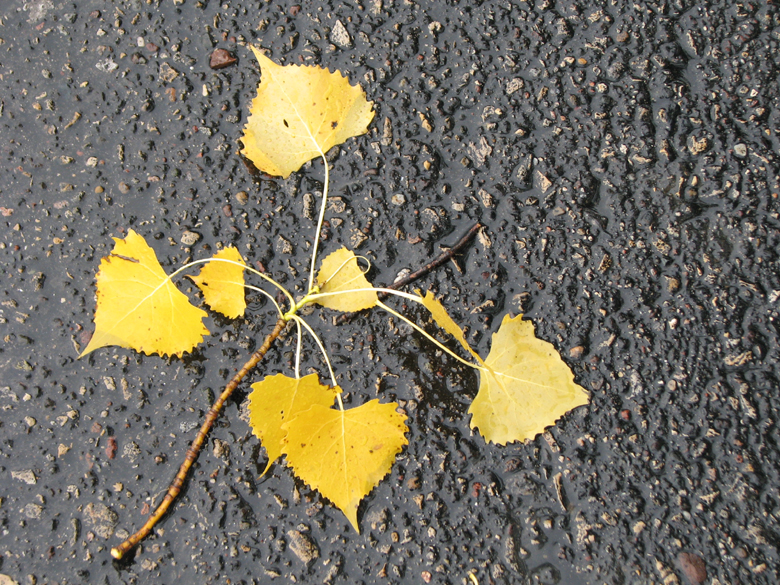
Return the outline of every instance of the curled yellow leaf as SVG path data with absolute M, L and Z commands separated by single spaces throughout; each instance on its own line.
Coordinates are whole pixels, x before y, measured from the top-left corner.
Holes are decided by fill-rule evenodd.
M 282 66 L 275 63 L 256 48 L 251 47 L 261 67 L 261 80 L 256 98 L 252 101 L 251 114 L 244 129 L 242 154 L 251 160 L 258 169 L 269 174 L 286 177 L 307 162 L 352 137 L 365 133 L 374 115 L 372 102 L 368 102 L 362 89 L 349 83 L 348 79 L 339 72 L 330 73 L 327 69 L 315 66 L 294 65 Z
M 320 293 L 336 293 L 342 291 L 353 291 L 318 298 L 315 302 L 325 307 L 346 312 L 355 312 L 375 306 L 378 300 L 377 294 L 364 275 L 353 252 L 345 248 L 340 248 L 323 259 L 317 278 L 317 282 L 320 287 Z
M 246 307 L 244 285 L 244 268 L 236 264 L 220 261 L 214 261 L 204 264 L 198 275 L 190 277 L 197 285 L 203 293 L 206 303 L 214 310 L 221 313 L 230 318 L 236 318 L 244 314 Z M 244 261 L 237 249 L 231 246 L 220 250 L 213 258 L 235 262 L 243 265 Z
M 389 472 L 397 455 L 408 442 L 404 435 L 408 430 L 404 416 L 396 412 L 397 403 L 382 404 L 376 399 L 345 412 L 317 405 L 301 413 L 285 425 L 287 433 L 284 446 L 284 453 L 295 474 L 341 509 L 357 532 L 361 531 L 357 520 L 357 510 L 361 501 Z
M 114 238 L 115 244 L 112 254 L 102 259 L 97 277 L 97 305 L 94 319 L 95 331 L 88 345 L 79 357 L 83 356 L 98 348 L 113 345 L 130 348 L 147 354 L 174 355 L 181 356 L 184 352 L 192 350 L 209 332 L 201 321 L 207 314 L 190 303 L 187 297 L 174 286 L 160 265 L 154 252 L 136 232 L 130 229 L 125 239 Z
M 255 435 L 261 440 L 268 457 L 268 463 L 263 473 L 264 475 L 272 463 L 282 455 L 282 446 L 286 432 L 282 427 L 284 423 L 316 404 L 327 408 L 333 404 L 336 396 L 341 390 L 337 387 L 330 387 L 320 383 L 317 374 L 311 374 L 300 379 L 291 378 L 282 374 L 265 377 L 261 382 L 252 384 L 252 391 L 249 396 L 249 407 L 250 425 Z
M 418 289 L 417 294 L 421 297 L 422 303 L 429 311 L 435 322 L 443 329 L 458 340 L 464 349 L 472 355 L 476 359 L 479 364 L 483 364 L 481 357 L 473 350 L 466 340 L 463 331 L 448 314 L 440 301 L 436 299 L 430 291 L 426 291 L 425 296 L 421 295 Z
M 511 319 L 507 314 L 498 331 L 493 335 L 490 353 L 484 363 L 488 370 L 480 372 L 480 385 L 478 393 L 468 411 L 472 416 L 470 427 L 478 429 L 485 439 L 498 444 L 531 439 L 566 413 L 574 408 L 588 403 L 588 393 L 574 382 L 573 374 L 550 343 L 536 338 L 533 324 L 529 321 L 523 321 L 521 315 Z

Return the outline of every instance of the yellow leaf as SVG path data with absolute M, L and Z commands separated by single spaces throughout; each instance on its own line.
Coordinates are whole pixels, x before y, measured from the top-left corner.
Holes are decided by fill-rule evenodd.
M 352 137 L 365 133 L 374 115 L 372 102 L 368 102 L 362 89 L 353 85 L 339 72 L 331 73 L 324 67 L 297 65 L 282 66 L 275 63 L 256 48 L 251 47 L 261 67 L 261 78 L 257 96 L 253 101 L 242 139 L 245 148 L 240 152 L 250 159 L 258 169 L 269 174 L 286 177 L 307 162 Z
M 440 301 L 438 301 L 430 291 L 426 291 L 425 296 L 420 295 L 420 291 L 416 290 L 417 294 L 421 296 L 422 304 L 428 309 L 436 323 L 448 333 L 457 339 L 464 348 L 476 359 L 479 364 L 483 364 L 481 357 L 473 350 L 466 340 L 462 330 L 447 313 Z
M 147 354 L 174 355 L 181 356 L 182 352 L 191 351 L 209 332 L 201 321 L 207 314 L 192 305 L 184 294 L 179 291 L 168 278 L 158 261 L 154 252 L 140 235 L 129 229 L 126 239 L 114 238 L 115 246 L 111 254 L 102 259 L 97 278 L 97 304 L 94 321 L 96 329 L 86 349 L 81 354 L 79 358 L 98 348 L 113 345 L 130 348 Z
M 375 306 L 378 300 L 376 292 L 365 277 L 357 262 L 357 258 L 353 252 L 344 248 L 340 248 L 326 257 L 322 262 L 317 280 L 321 293 L 331 293 L 341 291 L 353 291 L 359 289 L 366 289 L 355 292 L 323 297 L 315 301 L 322 306 L 344 312 L 355 312 Z
M 244 314 L 246 307 L 244 288 L 244 269 L 240 266 L 226 262 L 217 261 L 204 264 L 199 274 L 190 277 L 202 291 L 206 302 L 212 309 L 232 318 L 236 318 Z M 219 251 L 214 258 L 245 264 L 237 249 L 232 246 Z
M 268 455 L 268 463 L 263 473 L 264 475 L 270 466 L 282 453 L 283 440 L 286 434 L 282 427 L 285 422 L 294 418 L 301 412 L 316 404 L 326 407 L 331 406 L 340 390 L 336 387 L 326 386 L 320 383 L 316 374 L 311 374 L 300 379 L 291 378 L 278 373 L 252 385 L 252 391 L 249 396 L 249 406 L 250 424 L 254 433 L 261 441 Z
M 521 316 L 511 318 L 507 315 L 492 340 L 491 350 L 485 362 L 490 371 L 480 373 L 480 388 L 468 411 L 472 415 L 471 428 L 477 427 L 485 439 L 500 444 L 531 439 L 573 408 L 587 404 L 588 396 L 585 390 L 574 382 L 572 373 L 551 344 L 535 337 L 533 324 L 529 321 L 523 321 Z
M 408 431 L 404 416 L 396 412 L 397 403 L 381 404 L 376 399 L 358 407 L 344 411 L 336 410 L 317 405 L 299 415 L 285 425 L 287 433 L 284 449 L 288 464 L 292 467 L 296 475 L 318 491 L 340 509 L 358 532 L 357 511 L 360 502 L 390 470 L 396 456 L 408 442 L 404 435 Z

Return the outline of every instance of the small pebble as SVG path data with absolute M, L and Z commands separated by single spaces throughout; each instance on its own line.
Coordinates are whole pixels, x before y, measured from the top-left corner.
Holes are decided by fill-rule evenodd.
M 120 182 L 118 186 L 119 191 L 123 194 L 127 194 L 130 190 L 130 186 L 124 182 Z
M 404 205 L 406 201 L 405 196 L 401 193 L 397 193 L 392 196 L 391 201 L 394 205 L 400 206 Z
M 747 153 L 747 149 L 746 145 L 742 143 L 737 143 L 739 144 L 735 144 L 733 150 L 734 150 L 734 154 L 739 157 L 742 158 L 746 157 Z
M 198 233 L 191 231 L 185 231 L 182 235 L 180 240 L 183 245 L 187 246 L 191 246 L 198 242 L 201 237 Z
M 678 556 L 678 561 L 683 572 L 691 585 L 699 585 L 705 582 L 708 575 L 705 564 L 702 558 L 696 554 L 685 552 L 681 552 Z
M 247 192 L 243 191 L 239 191 L 241 192 L 236 193 L 235 198 L 238 203 L 242 205 L 245 205 L 248 201 L 248 196 Z
M 352 45 L 352 40 L 348 32 L 342 22 L 339 19 L 336 23 L 331 32 L 330 40 L 335 44 L 344 48 L 350 48 Z
M 101 186 L 96 186 L 94 190 L 94 191 L 96 194 L 100 194 L 104 192 L 104 188 Z
M 94 503 L 90 502 L 84 509 L 83 514 L 83 518 L 86 524 L 99 536 L 105 539 L 111 538 L 118 523 L 118 516 L 115 512 L 105 505 L 101 503 Z
M 320 554 L 319 548 L 309 535 L 296 530 L 290 530 L 286 533 L 289 540 L 290 550 L 298 557 L 301 562 L 307 564 L 319 558 Z
M 218 70 L 227 67 L 236 63 L 237 59 L 225 49 L 216 49 L 210 56 L 209 66 L 213 69 Z

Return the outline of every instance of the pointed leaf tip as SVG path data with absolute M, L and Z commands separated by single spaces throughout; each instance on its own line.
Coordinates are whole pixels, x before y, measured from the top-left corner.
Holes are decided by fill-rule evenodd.
M 408 429 L 405 423 L 405 416 L 396 411 L 397 403 L 382 404 L 375 399 L 358 407 L 344 411 L 336 410 L 317 405 L 301 413 L 285 425 L 287 432 L 284 449 L 288 464 L 293 468 L 295 474 L 333 503 L 343 512 L 356 531 L 360 533 L 357 513 L 359 504 L 390 471 L 397 455 L 408 442 L 405 436 Z
M 116 244 L 111 254 L 102 259 L 97 277 L 97 303 L 94 320 L 95 331 L 88 345 L 79 357 L 83 356 L 98 348 L 114 345 L 133 349 L 147 354 L 174 355 L 181 356 L 184 352 L 191 351 L 209 332 L 203 324 L 202 319 L 207 316 L 205 312 L 193 306 L 185 295 L 175 287 L 159 263 L 155 254 L 142 237 L 129 229 L 125 239 L 114 238 Z
M 472 355 L 481 366 L 483 363 L 481 357 L 474 351 L 468 343 L 462 330 L 449 315 L 440 301 L 435 298 L 433 294 L 428 290 L 424 296 L 416 289 L 417 294 L 421 297 L 422 303 L 429 311 L 432 317 L 437 324 L 448 333 L 457 339 L 464 349 Z

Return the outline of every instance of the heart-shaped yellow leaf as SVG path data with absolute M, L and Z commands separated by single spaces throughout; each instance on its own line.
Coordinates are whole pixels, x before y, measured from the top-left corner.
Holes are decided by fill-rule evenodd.
M 346 312 L 354 312 L 376 306 L 378 299 L 376 292 L 365 277 L 357 262 L 357 258 L 352 251 L 345 248 L 340 248 L 326 257 L 322 262 L 317 278 L 317 282 L 320 288 L 320 293 L 334 293 L 342 291 L 355 291 L 318 298 L 315 302 L 325 307 Z
M 476 359 L 479 364 L 483 364 L 481 357 L 473 350 L 466 340 L 463 331 L 447 313 L 440 301 L 438 301 L 430 291 L 426 291 L 425 297 L 421 295 L 418 289 L 417 294 L 421 297 L 422 303 L 430 312 L 432 317 L 436 323 L 448 333 L 457 339 L 463 347 L 467 351 Z
M 477 428 L 486 440 L 499 444 L 531 439 L 566 413 L 574 408 L 588 403 L 588 393 L 574 382 L 573 374 L 550 343 L 536 338 L 533 324 L 529 321 L 523 321 L 521 315 L 512 319 L 506 314 L 498 331 L 493 335 L 490 353 L 484 363 L 490 370 L 480 372 L 480 385 L 478 393 L 468 411 L 472 415 L 471 428 Z
M 300 379 L 291 378 L 282 374 L 277 374 L 266 378 L 259 382 L 252 384 L 252 391 L 249 396 L 249 406 L 250 424 L 255 435 L 261 440 L 268 456 L 268 463 L 263 473 L 267 472 L 271 465 L 282 453 L 283 440 L 287 433 L 282 427 L 284 423 L 316 404 L 326 408 L 332 405 L 336 396 L 340 391 L 338 387 L 329 387 L 320 383 L 317 374 L 311 374 Z
M 251 114 L 244 129 L 242 154 L 251 160 L 258 169 L 269 174 L 287 177 L 308 161 L 327 152 L 330 148 L 365 132 L 374 115 L 372 102 L 368 102 L 360 86 L 352 86 L 340 72 L 330 73 L 327 69 L 315 66 L 293 65 L 283 66 L 276 64 L 256 48 L 251 47 L 261 67 L 261 80 L 256 98 L 252 101 Z
M 111 254 L 102 259 L 97 277 L 97 305 L 94 319 L 95 331 L 88 345 L 79 358 L 98 348 L 113 345 L 130 348 L 147 354 L 174 355 L 181 356 L 184 352 L 192 350 L 209 332 L 201 321 L 207 314 L 190 303 L 187 297 L 173 285 L 159 263 L 154 252 L 140 235 L 130 229 L 125 239 L 114 238 L 115 246 Z
M 397 403 L 381 404 L 376 399 L 358 407 L 344 411 L 336 410 L 317 405 L 301 413 L 285 425 L 287 433 L 284 449 L 288 464 L 293 468 L 295 474 L 341 509 L 356 531 L 360 532 L 357 517 L 357 510 L 361 501 L 390 470 L 397 455 L 408 442 L 404 435 L 408 430 L 404 416 L 396 412 Z
M 205 300 L 210 308 L 221 313 L 230 318 L 236 318 L 244 314 L 246 307 L 244 285 L 244 267 L 232 263 L 245 264 L 238 250 L 231 246 L 221 250 L 212 258 L 231 261 L 214 261 L 204 264 L 198 275 L 189 277 L 202 291 Z

